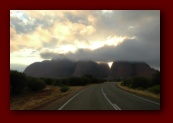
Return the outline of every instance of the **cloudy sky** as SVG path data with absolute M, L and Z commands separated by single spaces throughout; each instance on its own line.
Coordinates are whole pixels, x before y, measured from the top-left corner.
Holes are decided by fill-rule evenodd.
M 23 65 L 25 66 L 38 61 L 42 61 L 46 59 L 58 59 L 67 58 L 75 60 L 92 60 L 98 62 L 105 62 L 110 63 L 114 61 L 142 61 L 147 63 L 153 68 L 160 69 L 160 10 L 125 10 L 79 10 L 15 10 L 11 10 L 10 13 L 10 66 L 14 65 Z

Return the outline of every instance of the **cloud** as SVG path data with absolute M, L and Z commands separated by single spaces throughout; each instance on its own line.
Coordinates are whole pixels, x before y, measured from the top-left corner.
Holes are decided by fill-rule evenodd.
M 160 25 L 159 21 L 160 19 L 160 11 L 155 11 L 141 10 L 143 11 L 137 10 L 130 10 L 132 11 L 126 10 L 116 10 L 118 11 L 114 11 L 110 14 L 107 14 L 110 16 L 104 16 L 101 11 L 97 12 L 100 14 L 95 14 L 94 17 L 96 18 L 96 22 L 94 26 L 97 30 L 97 33 L 105 36 L 107 35 L 114 34 L 124 36 L 130 36 L 128 37 L 134 36 L 137 34 L 140 29 L 145 27 L 147 28 L 151 28 L 149 27 L 155 24 L 159 24 Z M 129 28 L 129 27 L 134 27 L 130 29 Z
M 154 67 L 160 67 L 160 56 L 158 52 L 158 50 L 156 50 L 151 47 L 148 46 L 151 44 L 144 46 L 143 43 L 135 39 L 128 39 L 121 44 L 116 47 L 117 46 L 106 46 L 99 48 L 95 50 L 86 49 L 82 49 L 76 50 L 78 51 L 74 53 L 58 54 L 54 52 L 43 52 L 40 54 L 42 58 L 47 59 L 59 59 L 66 58 L 76 60 L 90 60 L 102 62 L 119 61 L 141 61 L 147 62 L 149 64 Z M 147 51 L 146 49 L 147 47 Z
M 33 32 L 30 33 L 26 35 L 24 34 L 17 34 L 17 33 L 13 27 L 10 27 L 10 52 L 13 52 L 21 50 L 26 48 L 30 48 L 37 49 L 42 47 L 42 42 L 41 42 L 42 40 L 41 39 L 45 37 L 43 35 L 41 38 L 41 31 L 40 33 L 39 30 L 41 29 L 38 29 L 38 31 L 39 33 Z M 44 33 L 45 35 L 45 32 Z
M 47 11 L 49 10 L 42 11 L 36 10 L 28 10 L 26 11 L 10 11 L 10 53 L 21 51 L 26 48 L 31 49 L 37 50 L 40 54 L 43 59 L 58 58 L 65 57 L 73 59 L 90 59 L 96 61 L 108 61 L 106 62 L 117 60 L 130 60 L 145 61 L 153 65 L 160 66 L 160 11 L 156 10 L 113 10 L 110 11 L 106 10 L 101 11 L 99 10 L 55 10 Z
M 90 19 L 90 20 L 95 28 L 97 33 L 98 34 L 94 34 L 97 40 L 97 37 L 102 37 L 102 40 L 101 40 L 96 43 L 96 41 L 90 44 L 101 44 L 103 41 L 102 45 L 96 45 L 98 49 L 92 50 L 91 49 L 92 45 L 88 45 L 91 47 L 80 48 L 74 53 L 68 52 L 70 53 L 63 54 L 63 57 L 65 57 L 73 59 L 88 59 L 96 61 L 112 61 L 117 60 L 140 61 L 144 61 L 152 65 L 152 66 L 156 66 L 159 67 L 160 65 L 160 12 L 158 11 L 116 11 L 110 12 L 111 16 L 107 15 L 102 15 L 100 11 L 98 11 L 87 17 L 93 19 Z M 124 38 L 124 40 L 119 44 L 114 46 L 115 42 L 113 42 L 110 46 L 108 41 L 109 37 L 114 37 L 114 34 L 118 34 L 121 38 L 123 34 L 124 35 L 130 38 Z M 57 55 L 55 50 L 54 52 L 41 52 L 41 56 L 44 58 L 62 58 L 62 55 Z
M 10 40 L 11 52 L 15 51 L 20 50 L 23 48 L 35 48 L 39 49 L 50 48 L 62 47 L 61 49 L 65 46 L 63 45 L 68 45 L 72 43 L 77 46 L 82 47 L 88 44 L 88 42 L 92 42 L 89 37 L 91 36 L 91 37 L 95 34 L 96 30 L 93 26 L 87 23 L 81 23 L 81 15 L 79 17 L 79 14 L 83 14 L 87 12 L 83 11 L 78 12 L 74 11 L 51 11 L 51 15 L 49 11 L 27 11 L 23 12 L 19 11 L 15 15 L 13 11 L 10 20 Z M 72 15 L 76 15 L 77 19 L 73 18 L 74 22 L 72 20 Z M 61 12 L 65 13 L 65 15 L 64 16 Z M 70 18 L 69 17 L 68 19 L 69 15 L 71 15 Z

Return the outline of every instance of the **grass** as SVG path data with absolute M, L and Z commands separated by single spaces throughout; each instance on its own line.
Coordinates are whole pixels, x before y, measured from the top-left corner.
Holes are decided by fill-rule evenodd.
M 72 92 L 76 91 L 82 88 L 84 88 L 84 86 L 74 86 L 70 87 L 70 88 L 67 92 L 63 92 L 63 93 L 60 91 L 61 87 L 55 86 L 45 86 L 47 87 L 43 90 L 39 92 L 26 92 L 20 95 L 16 96 L 11 96 L 10 105 L 10 110 L 29 110 L 33 108 L 48 102 L 52 100 L 57 99 Z
M 126 86 L 123 86 L 120 81 L 117 85 L 118 87 L 129 92 L 130 92 L 144 96 L 149 97 L 156 99 L 160 99 L 160 94 L 155 94 L 147 91 L 135 89 L 130 88 Z

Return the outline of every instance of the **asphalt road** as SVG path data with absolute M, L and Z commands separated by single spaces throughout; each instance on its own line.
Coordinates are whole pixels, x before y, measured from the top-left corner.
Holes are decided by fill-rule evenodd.
M 53 102 L 56 107 L 51 105 L 51 110 L 160 110 L 160 102 L 155 100 L 148 99 L 140 96 L 135 95 L 117 88 L 113 82 L 107 82 L 109 83 L 105 83 L 92 86 L 81 91 L 75 94 L 61 102 L 61 104 L 57 105 L 56 105 L 56 101 L 54 102 Z M 47 110 L 49 109 L 48 107 Z

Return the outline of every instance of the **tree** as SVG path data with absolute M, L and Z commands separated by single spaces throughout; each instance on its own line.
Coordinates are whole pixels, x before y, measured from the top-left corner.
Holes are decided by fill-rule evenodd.
M 43 89 L 43 87 L 44 89 L 46 85 L 43 80 L 36 78 L 29 78 L 28 81 L 28 88 L 32 90 L 33 91 L 39 91 Z
M 160 83 L 160 72 L 159 71 L 155 73 L 154 72 L 152 80 L 154 85 L 159 85 Z
M 61 92 L 67 92 L 70 88 L 67 86 L 62 86 L 60 89 Z
M 11 70 L 10 73 L 10 89 L 12 94 L 20 94 L 22 91 L 26 86 L 26 77 L 24 73 L 21 73 L 17 71 Z
M 53 79 L 49 78 L 45 78 L 44 80 L 47 85 L 52 85 L 53 81 Z
M 55 86 L 61 86 L 62 85 L 62 81 L 60 79 L 56 79 L 53 84 Z
M 145 89 L 151 86 L 151 82 L 148 78 L 142 77 L 134 77 L 133 80 L 134 81 L 130 84 L 132 84 L 131 87 L 134 88 L 139 88 L 140 87 Z

